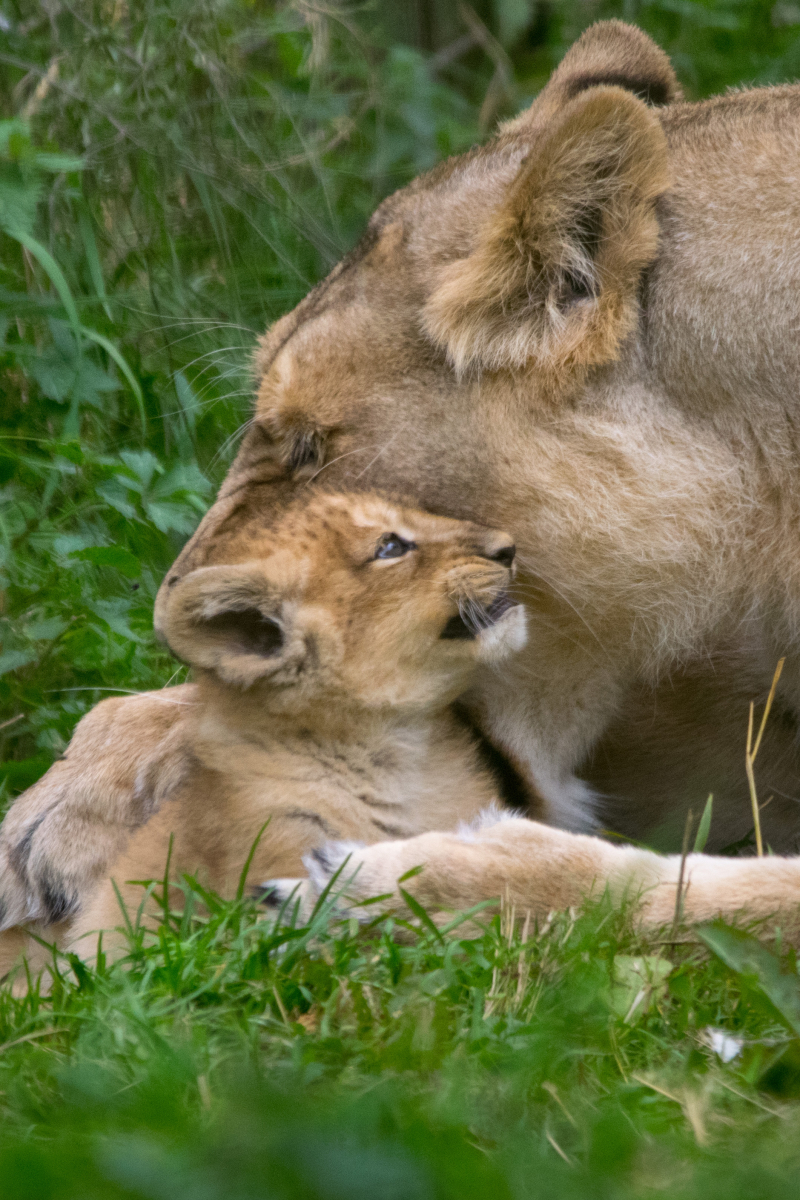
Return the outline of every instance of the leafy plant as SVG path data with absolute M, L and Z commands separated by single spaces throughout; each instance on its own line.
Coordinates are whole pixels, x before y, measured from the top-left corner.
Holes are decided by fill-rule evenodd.
M 354 240 L 369 212 L 385 192 L 474 139 L 469 101 L 436 80 L 412 48 L 373 45 L 346 9 L 329 13 L 194 0 L 140 5 L 60 4 L 48 14 L 36 4 L 20 5 L 6 22 L 5 94 L 18 110 L 0 124 L 0 365 L 5 381 L 0 448 L 0 736 L 7 795 L 31 784 L 65 746 L 76 719 L 105 693 L 162 686 L 175 668 L 153 643 L 149 617 L 157 584 L 210 500 L 213 484 L 224 472 L 249 403 L 248 355 L 264 325 L 298 300 Z
M 190 879 L 182 881 L 185 903 L 151 935 L 134 928 L 125 962 L 60 960 L 49 998 L 34 988 L 22 999 L 0 991 L 0 1173 L 5 1198 L 244 1196 L 639 1197 L 654 1191 L 677 1197 L 792 1196 L 798 1165 L 799 1110 L 775 1098 L 787 1095 L 787 1029 L 775 1010 L 747 1003 L 749 978 L 689 944 L 673 946 L 671 961 L 649 954 L 625 915 L 601 903 L 521 933 L 506 912 L 466 938 L 457 926 L 443 937 L 424 914 L 410 923 L 380 917 L 366 927 L 332 922 L 324 906 L 307 926 L 272 924 L 247 899 L 224 903 Z M 753 1048 L 725 1064 L 705 1045 L 704 1028 L 713 1022 Z M 716 926 L 714 936 L 761 958 L 769 952 L 739 932 Z M 629 1005 L 627 993 L 648 984 L 647 1002 Z M 773 959 L 775 971 L 790 979 L 793 965 Z

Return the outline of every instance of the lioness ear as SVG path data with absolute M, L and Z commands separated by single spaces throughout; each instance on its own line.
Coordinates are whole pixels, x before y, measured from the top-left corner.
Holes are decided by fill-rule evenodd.
M 471 254 L 444 266 L 422 314 L 426 331 L 447 353 L 457 372 L 472 367 L 518 369 L 532 362 L 546 369 L 584 368 L 613 360 L 623 337 L 634 327 L 638 310 L 637 292 L 642 270 L 655 258 L 659 230 L 653 202 L 669 185 L 665 136 L 655 115 L 629 92 L 613 87 L 595 87 L 566 103 L 553 121 L 531 138 L 529 150 L 498 208 L 479 227 Z
M 665 105 L 681 98 L 682 94 L 677 78 L 667 55 L 650 37 L 637 27 L 613 20 L 596 23 L 588 29 L 569 50 L 532 106 L 502 127 L 504 132 L 517 133 L 548 120 L 566 103 L 583 91 L 599 86 L 614 86 L 630 92 L 649 105 Z

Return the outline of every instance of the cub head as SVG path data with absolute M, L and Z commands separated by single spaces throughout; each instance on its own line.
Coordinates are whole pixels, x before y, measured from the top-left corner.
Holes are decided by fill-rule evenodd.
M 156 628 L 177 656 L 228 685 L 248 691 L 264 709 L 296 715 L 320 705 L 345 707 L 426 709 L 447 703 L 467 687 L 479 663 L 497 663 L 525 643 L 524 609 L 509 597 L 515 551 L 511 539 L 501 532 L 416 511 L 371 495 L 313 495 L 290 506 L 276 525 L 251 544 L 246 560 L 198 568 L 161 591 L 156 610 Z

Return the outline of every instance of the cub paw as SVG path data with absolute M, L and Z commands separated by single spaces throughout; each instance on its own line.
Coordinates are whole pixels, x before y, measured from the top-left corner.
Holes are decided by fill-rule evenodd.
M 49 854 L 48 839 L 36 837 L 44 821 L 42 816 L 13 841 L 7 838 L 0 839 L 0 931 L 31 922 L 47 926 L 67 920 L 76 913 L 80 905 L 80 894 L 73 881 L 66 878 L 59 869 L 57 856 Z
M 0 859 L 0 932 L 10 929 L 36 916 L 35 906 L 32 898 L 28 894 L 13 871 Z
M 296 913 L 299 920 L 305 922 L 311 916 L 317 897 L 313 890 L 309 885 L 309 880 L 300 878 L 276 878 L 264 882 L 253 889 L 253 895 L 260 905 L 276 916 L 282 912 L 289 919 Z
M 356 858 L 363 849 L 362 844 L 342 841 L 326 843 L 303 856 L 303 862 L 308 872 L 308 878 L 277 878 L 266 881 L 256 889 L 257 898 L 262 905 L 274 913 L 283 910 L 288 915 L 295 913 L 300 920 L 309 920 L 320 898 L 330 888 L 330 901 L 337 915 L 353 915 L 348 904 L 359 868 Z M 353 870 L 348 868 L 352 860 Z

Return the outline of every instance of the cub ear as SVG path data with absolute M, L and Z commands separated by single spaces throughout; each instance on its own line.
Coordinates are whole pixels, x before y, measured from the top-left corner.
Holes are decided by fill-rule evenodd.
M 630 92 L 648 105 L 663 106 L 682 98 L 682 91 L 668 56 L 650 37 L 637 27 L 615 20 L 597 22 L 588 29 L 569 50 L 531 107 L 503 126 L 503 132 L 517 133 L 550 118 L 566 103 L 582 92 L 597 86 L 614 86 Z
M 580 370 L 614 359 L 621 341 L 634 327 L 638 310 L 637 292 L 642 270 L 655 258 L 659 230 L 653 202 L 669 185 L 666 140 L 657 117 L 628 91 L 606 86 L 591 88 L 564 105 L 556 117 L 530 139 L 529 150 L 498 208 L 479 227 L 471 253 L 443 267 L 423 312 L 425 331 L 445 350 L 458 373 L 475 366 L 487 369 L 519 369 L 531 363 L 550 371 Z
M 191 666 L 213 671 L 226 682 L 245 687 L 275 671 L 284 661 L 286 646 L 286 635 L 278 597 L 271 596 L 264 577 L 257 567 L 245 564 L 235 567 L 216 566 L 197 569 L 177 583 L 167 597 L 161 617 L 159 632 L 173 653 Z

